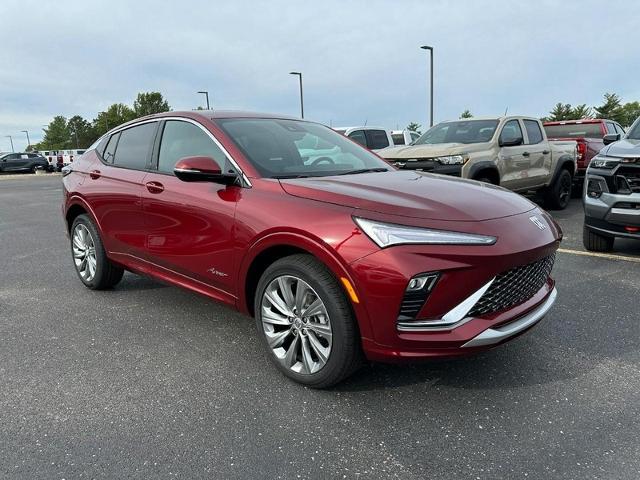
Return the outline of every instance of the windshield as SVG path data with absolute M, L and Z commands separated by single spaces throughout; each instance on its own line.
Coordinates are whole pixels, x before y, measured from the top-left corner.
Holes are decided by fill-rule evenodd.
M 444 122 L 433 127 L 415 141 L 413 145 L 428 144 L 455 143 L 471 144 L 474 143 L 485 143 L 492 139 L 498 124 L 498 120 L 466 120 L 464 121 Z
M 640 118 L 634 123 L 633 127 L 626 137 L 628 139 L 640 140 Z
M 318 124 L 296 120 L 245 118 L 216 120 L 221 127 L 237 145 L 247 158 L 263 177 L 274 178 L 291 178 L 311 176 L 325 176 L 374 171 L 393 170 L 390 166 L 373 154 L 331 129 Z
M 546 125 L 544 128 L 548 138 L 603 138 L 603 133 L 601 127 L 601 123 L 583 123 L 579 124 L 568 124 Z

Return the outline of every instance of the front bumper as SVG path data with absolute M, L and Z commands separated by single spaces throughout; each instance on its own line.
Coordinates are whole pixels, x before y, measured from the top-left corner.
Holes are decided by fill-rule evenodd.
M 619 192 L 615 179 L 617 171 L 608 172 L 600 170 L 590 170 L 587 174 L 583 191 L 583 198 L 585 217 L 585 226 L 592 230 L 609 236 L 613 236 L 640 239 L 640 233 L 628 231 L 625 227 L 640 227 L 640 192 Z M 602 192 L 596 199 L 588 194 L 591 182 L 599 187 Z
M 499 308 L 485 311 L 479 309 L 492 282 L 510 272 L 531 265 L 536 265 L 551 257 L 559 246 L 560 234 L 548 219 L 549 228 L 540 231 L 528 218 L 535 212 L 546 215 L 536 210 L 523 214 L 479 223 L 482 233 L 497 235 L 498 241 L 493 246 L 449 246 L 435 245 L 399 246 L 383 249 L 353 262 L 351 266 L 357 290 L 369 320 L 371 336 L 363 338 L 363 348 L 368 358 L 375 361 L 392 361 L 436 357 L 453 357 L 488 349 L 525 331 L 539 321 L 550 308 L 556 297 L 554 281 L 545 273 L 535 287 L 524 297 Z M 408 318 L 403 308 L 407 285 L 411 278 L 428 272 L 437 272 L 438 280 L 415 315 Z M 471 225 L 465 225 L 466 231 L 472 230 Z

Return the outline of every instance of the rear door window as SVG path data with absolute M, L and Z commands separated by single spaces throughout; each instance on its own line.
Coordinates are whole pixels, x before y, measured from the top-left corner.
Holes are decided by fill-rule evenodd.
M 370 149 L 380 149 L 388 147 L 389 145 L 388 137 L 386 131 L 382 130 L 365 130 L 365 134 L 367 139 L 367 144 Z
M 129 128 L 120 132 L 120 136 L 115 153 L 114 162 L 116 166 L 139 170 L 145 169 L 149 159 L 151 148 L 156 133 L 157 122 L 152 122 Z
M 534 120 L 529 120 L 525 119 L 524 123 L 528 138 L 528 144 L 536 144 L 542 142 L 543 136 L 538 122 Z

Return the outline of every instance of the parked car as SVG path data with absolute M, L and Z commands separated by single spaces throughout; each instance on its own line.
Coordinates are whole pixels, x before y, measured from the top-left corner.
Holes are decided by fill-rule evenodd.
M 538 119 L 518 116 L 505 117 L 449 121 L 434 126 L 409 146 L 381 150 L 378 154 L 401 169 L 416 170 L 457 176 L 502 186 L 517 192 L 541 191 L 549 208 L 565 209 L 569 202 L 573 176 L 576 170 L 576 143 L 572 141 L 548 141 Z
M 603 136 L 607 134 L 625 134 L 624 130 L 616 121 L 601 119 L 582 119 L 574 120 L 546 122 L 543 124 L 548 140 L 572 140 L 576 141 L 577 153 L 577 167 L 576 172 L 573 178 L 574 182 L 573 194 L 579 197 L 583 191 L 583 184 L 586 170 L 592 158 L 604 147 Z
M 64 158 L 61 151 L 53 150 L 43 151 L 36 152 L 45 158 L 46 158 L 50 166 L 53 171 L 61 171 L 64 165 Z
M 584 194 L 584 205 L 585 217 L 583 235 L 583 242 L 586 249 L 594 251 L 610 251 L 613 247 L 615 238 L 622 237 L 640 240 L 640 117 L 623 137 L 619 132 L 607 134 L 602 138 L 605 146 L 591 161 L 586 174 Z
M 39 167 L 47 171 L 51 171 L 48 161 L 43 157 L 36 153 L 30 152 L 20 152 L 18 153 L 7 153 L 0 155 L 0 172 L 9 172 L 13 171 L 17 172 L 22 171 L 35 173 L 36 169 Z
M 374 152 L 394 145 L 393 140 L 389 131 L 381 127 L 365 126 L 360 126 L 356 127 L 340 127 L 333 129 L 336 131 Z
M 408 145 L 412 143 L 420 137 L 420 134 L 414 131 L 405 129 L 403 130 L 394 130 L 390 132 L 392 137 L 393 143 L 396 146 Z
M 106 289 L 118 284 L 126 268 L 203 294 L 255 317 L 257 330 L 274 364 L 291 379 L 315 387 L 327 387 L 345 378 L 359 366 L 363 355 L 373 361 L 459 356 L 485 350 L 523 333 L 543 318 L 557 297 L 550 274 L 562 232 L 549 215 L 525 198 L 491 185 L 416 172 L 398 171 L 370 152 L 323 125 L 291 118 L 219 111 L 215 112 L 169 112 L 142 118 L 112 129 L 66 170 L 63 178 L 64 216 L 70 239 L 70 252 L 78 277 L 89 289 Z M 314 165 L 303 160 L 298 144 L 306 147 L 333 145 L 335 152 Z

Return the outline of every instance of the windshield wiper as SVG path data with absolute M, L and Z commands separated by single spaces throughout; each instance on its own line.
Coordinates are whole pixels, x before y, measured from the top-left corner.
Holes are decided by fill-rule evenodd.
M 269 178 L 278 179 L 291 179 L 304 178 L 308 178 L 309 176 L 310 175 L 296 174 L 292 174 L 288 175 L 276 175 Z
M 384 172 L 389 171 L 389 169 L 382 167 L 378 167 L 376 168 L 368 168 L 352 170 L 336 174 L 337 175 L 343 175 L 356 174 L 365 173 L 380 172 Z

